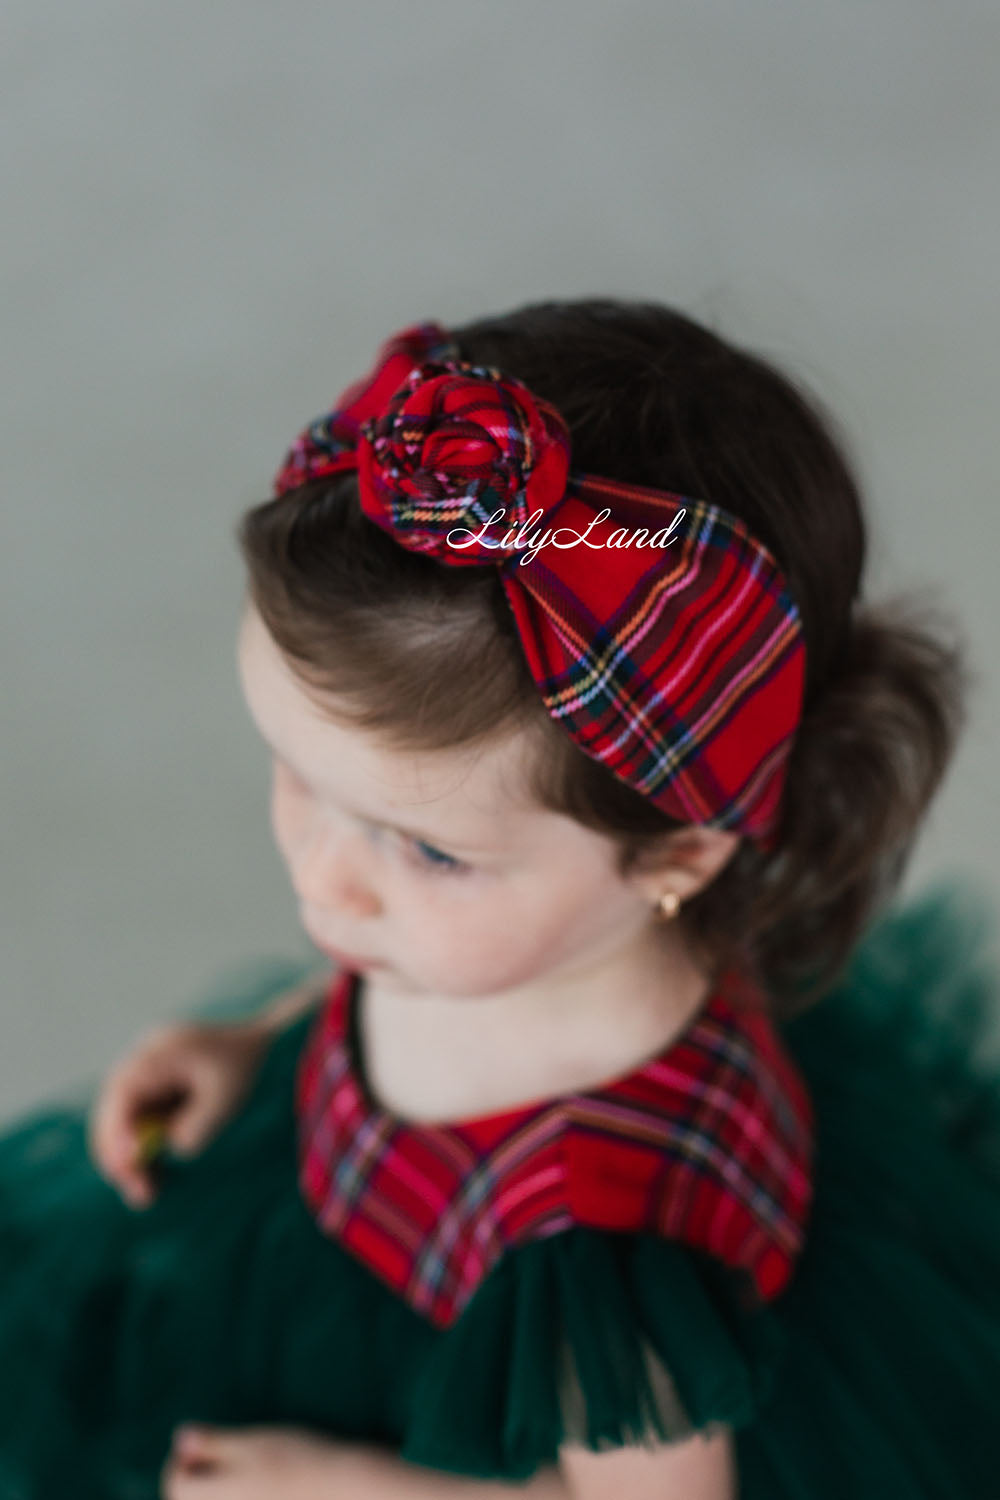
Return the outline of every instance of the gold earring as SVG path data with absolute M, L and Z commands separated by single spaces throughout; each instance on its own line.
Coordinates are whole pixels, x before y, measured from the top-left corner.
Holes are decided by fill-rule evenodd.
M 681 899 L 678 893 L 674 891 L 669 891 L 659 898 L 658 906 L 661 914 L 665 919 L 671 919 L 677 916 L 681 905 Z

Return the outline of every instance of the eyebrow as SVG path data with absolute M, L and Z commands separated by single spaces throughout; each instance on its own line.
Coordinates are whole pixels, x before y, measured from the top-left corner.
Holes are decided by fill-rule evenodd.
M 391 823 L 381 818 L 377 818 L 353 808 L 345 808 L 348 813 L 362 821 L 372 823 L 408 838 L 412 838 L 445 852 L 451 849 L 459 851 L 464 855 L 487 855 L 495 851 L 473 846 L 452 838 L 442 839 L 419 830 Z M 260 737 L 275 756 L 284 762 L 302 782 L 310 786 L 310 778 L 304 775 L 301 770 L 288 759 L 256 725 Z

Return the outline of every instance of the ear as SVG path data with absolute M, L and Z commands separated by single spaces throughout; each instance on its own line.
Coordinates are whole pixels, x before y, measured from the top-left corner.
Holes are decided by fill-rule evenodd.
M 641 870 L 637 865 L 627 878 L 653 907 L 667 891 L 676 892 L 683 904 L 709 884 L 732 858 L 741 842 L 741 835 L 734 832 L 690 825 L 666 837 L 660 856 L 649 852 L 642 861 Z

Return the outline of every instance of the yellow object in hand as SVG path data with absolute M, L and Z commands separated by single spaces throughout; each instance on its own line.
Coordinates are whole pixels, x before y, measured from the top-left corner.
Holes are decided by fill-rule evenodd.
M 147 1166 L 160 1154 L 167 1142 L 166 1122 L 163 1116 L 153 1113 L 147 1113 L 139 1117 L 137 1125 L 138 1156 L 140 1165 Z

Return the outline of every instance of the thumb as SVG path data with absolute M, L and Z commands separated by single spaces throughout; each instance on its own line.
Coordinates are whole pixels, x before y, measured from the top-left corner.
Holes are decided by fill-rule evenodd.
M 167 1135 L 171 1148 L 178 1154 L 184 1156 L 194 1155 L 204 1145 L 216 1122 L 216 1111 L 211 1104 L 203 1098 L 195 1097 L 178 1111 L 167 1126 Z
M 230 1435 L 227 1429 L 200 1423 L 185 1423 L 174 1431 L 174 1446 L 179 1455 L 187 1460 L 218 1459 L 224 1456 Z

